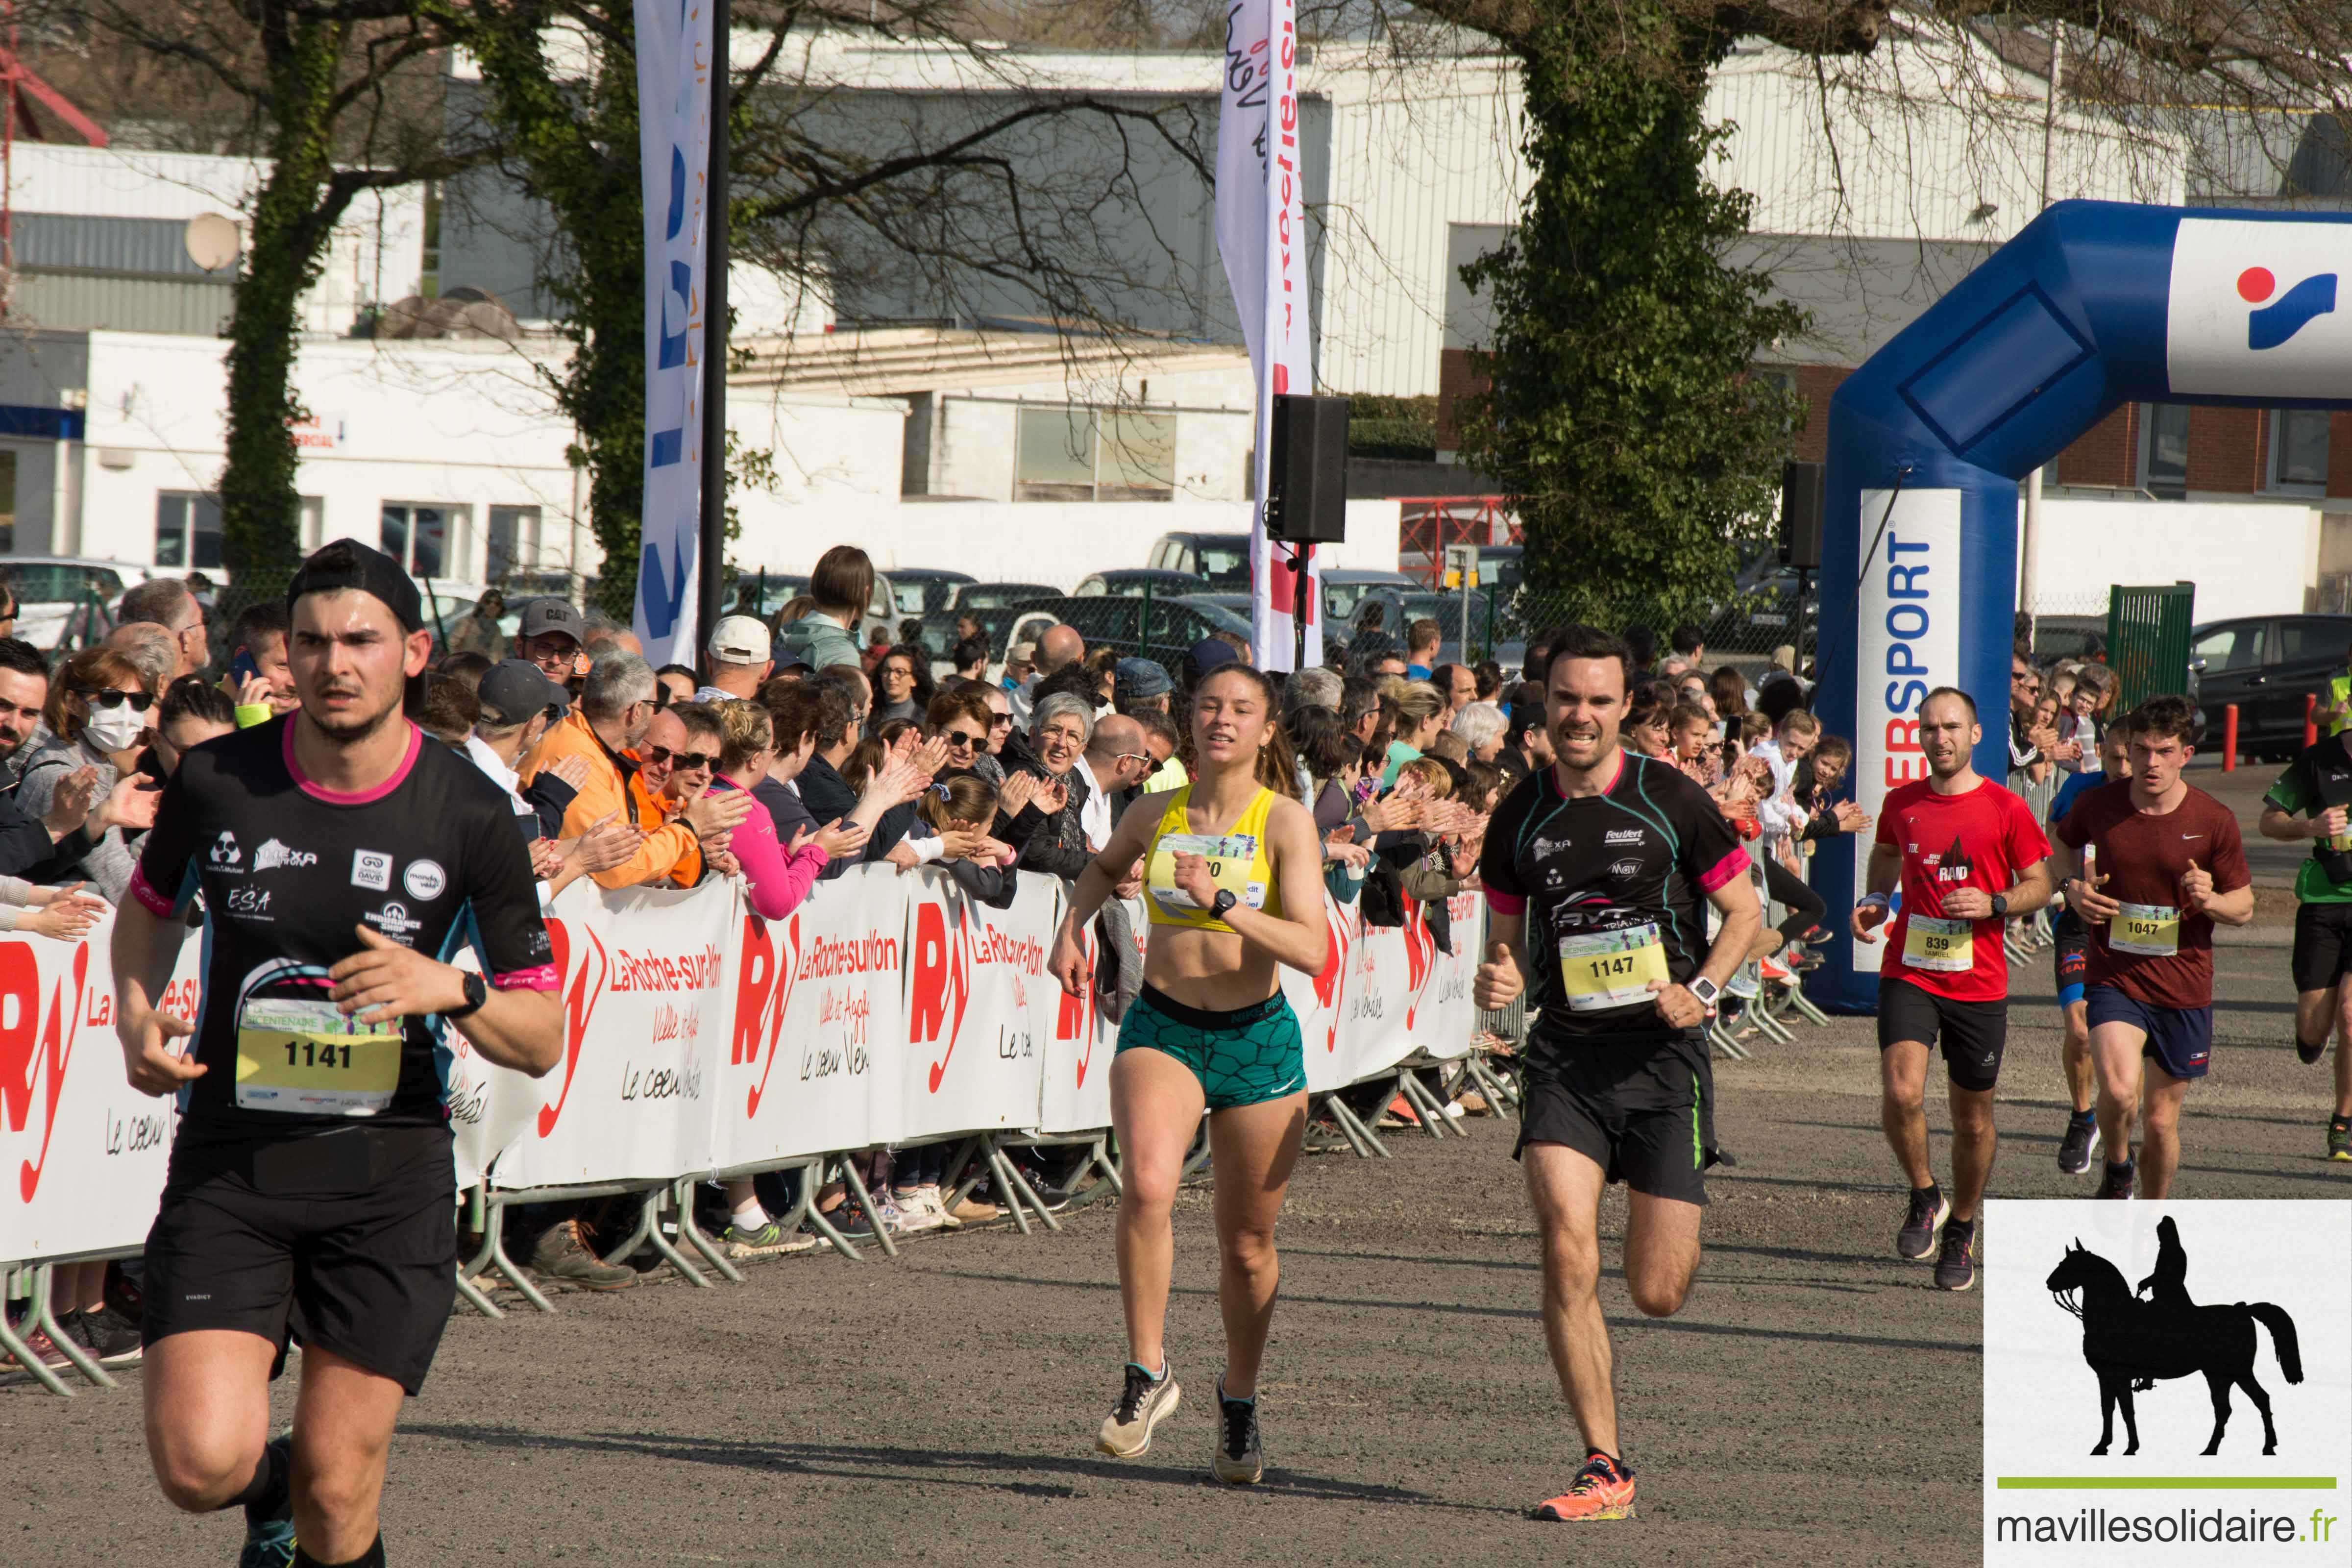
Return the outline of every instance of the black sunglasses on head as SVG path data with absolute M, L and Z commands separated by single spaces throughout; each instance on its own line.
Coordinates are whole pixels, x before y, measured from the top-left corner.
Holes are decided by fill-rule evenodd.
M 133 711 L 144 713 L 155 701 L 151 694 L 142 690 L 127 692 L 110 689 L 100 689 L 76 684 L 68 687 L 70 692 L 83 697 L 95 706 L 111 710 L 129 702 Z
M 719 759 L 717 753 L 704 753 L 697 752 L 673 752 L 667 748 L 657 745 L 649 745 L 646 749 L 647 760 L 656 763 L 673 762 L 677 768 L 692 771 L 713 766 Z

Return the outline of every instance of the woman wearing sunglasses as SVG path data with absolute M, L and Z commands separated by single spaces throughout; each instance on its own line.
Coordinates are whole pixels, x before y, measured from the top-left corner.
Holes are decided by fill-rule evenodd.
M 925 715 L 927 733 L 948 743 L 948 770 L 972 772 L 992 789 L 1001 788 L 1005 779 L 1002 763 L 991 752 L 991 733 L 994 716 L 983 697 L 975 690 L 943 691 L 931 699 Z
M 43 716 L 48 737 L 26 765 L 18 790 L 19 805 L 37 817 L 46 813 L 58 786 L 84 767 L 96 773 L 98 799 L 110 797 L 127 761 L 134 757 L 151 723 L 153 701 L 137 669 L 117 652 L 98 647 L 70 658 L 51 686 Z M 83 879 L 110 902 L 121 901 L 136 860 L 124 842 L 122 826 L 111 823 L 93 836 L 90 850 L 79 863 L 64 870 L 60 880 Z

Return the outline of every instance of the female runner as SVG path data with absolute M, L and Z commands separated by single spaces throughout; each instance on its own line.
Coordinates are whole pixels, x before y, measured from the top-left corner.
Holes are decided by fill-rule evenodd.
M 1328 940 L 1322 902 L 1322 848 L 1307 809 L 1295 799 L 1295 763 L 1277 722 L 1274 687 L 1259 670 L 1234 663 L 1202 679 L 1192 710 L 1192 784 L 1137 802 L 1080 878 L 1054 949 L 1053 972 L 1072 995 L 1089 984 L 1080 934 L 1116 885 L 1148 854 L 1144 896 L 1151 925 L 1142 991 L 1123 1019 L 1109 1083 L 1124 1189 L 1118 1208 L 1118 1258 L 1130 1358 L 1115 1407 L 1099 1430 L 1097 1447 L 1118 1458 L 1140 1457 L 1181 1397 L 1162 1342 L 1173 1256 L 1172 1207 L 1186 1152 L 1208 1110 L 1226 1350 L 1213 1474 L 1225 1483 L 1253 1484 L 1265 1473 L 1255 1395 L 1279 1275 L 1272 1236 L 1304 1132 L 1307 1101 L 1301 1029 L 1278 984 L 1278 963 L 1315 974 L 1324 965 Z

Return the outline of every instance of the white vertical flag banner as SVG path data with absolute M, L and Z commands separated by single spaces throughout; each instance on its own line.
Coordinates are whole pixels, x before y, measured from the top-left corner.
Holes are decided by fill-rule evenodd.
M 1215 226 L 1219 247 L 1250 353 L 1257 389 L 1255 507 L 1252 528 L 1253 657 L 1260 669 L 1291 669 L 1297 636 L 1292 616 L 1297 592 L 1294 546 L 1267 540 L 1265 500 L 1269 489 L 1273 400 L 1277 394 L 1313 391 L 1300 150 L 1295 0 L 1231 0 L 1218 141 Z M 1308 666 L 1321 662 L 1319 579 L 1310 585 L 1305 655 Z
M 642 550 L 633 628 L 651 663 L 696 663 L 700 495 L 707 308 L 706 277 L 712 14 L 709 0 L 635 0 L 646 294 L 645 335 L 646 427 L 641 524 Z

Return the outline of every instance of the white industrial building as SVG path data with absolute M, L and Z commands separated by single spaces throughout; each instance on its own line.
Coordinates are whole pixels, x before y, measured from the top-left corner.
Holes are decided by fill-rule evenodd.
M 926 296 L 924 280 L 818 257 L 807 276 L 782 280 L 740 261 L 730 279 L 751 364 L 730 376 L 730 418 L 741 444 L 772 455 L 773 490 L 738 490 L 740 566 L 803 571 L 828 543 L 855 538 L 885 563 L 1061 580 L 1142 561 L 1161 531 L 1245 529 L 1254 434 L 1250 378 L 1214 247 L 1211 200 L 1187 163 L 1171 155 L 1135 171 L 1136 209 L 1104 241 L 1142 282 L 1129 300 L 1136 331 L 1111 339 L 1055 333 L 1008 296 Z M 518 193 L 478 184 L 438 211 L 436 253 L 422 192 L 400 191 L 356 204 L 303 310 L 301 471 L 305 535 L 394 542 L 421 572 L 470 581 L 512 570 L 596 572 L 583 483 L 543 374 L 567 351 L 548 327 L 530 205 Z M 1750 258 L 1818 317 L 1810 339 L 1776 346 L 1769 368 L 1816 397 L 2039 209 L 2044 195 L 2179 201 L 2189 154 L 2179 142 L 2049 104 L 2042 79 L 1989 49 L 1962 54 L 1897 32 L 1873 57 L 1830 69 L 1765 46 L 1741 47 L 1717 73 L 1709 112 L 1733 123 L 1720 177 L 1756 195 Z M 172 571 L 210 563 L 218 511 L 205 496 L 220 469 L 226 273 L 205 274 L 175 244 L 198 213 L 240 214 L 257 180 L 251 161 L 19 144 L 11 175 L 19 257 L 0 354 L 0 488 L 14 553 L 87 553 Z M 1322 45 L 1301 62 L 1318 384 L 1335 393 L 1442 396 L 1460 388 L 1484 323 L 1457 271 L 1508 229 L 1525 187 L 1515 66 L 1497 53 L 1443 56 Z M 801 37 L 801 75 L 842 100 L 915 113 L 992 94 L 1056 92 L 1192 107 L 1210 155 L 1222 58 L 1206 52 L 1113 54 L 906 45 L 837 31 Z M 391 306 L 430 287 L 483 289 L 520 320 L 496 336 L 370 337 Z M 1400 511 L 1395 500 L 1355 502 L 1343 564 L 1394 565 Z M 450 63 L 453 91 L 474 85 L 462 56 Z

